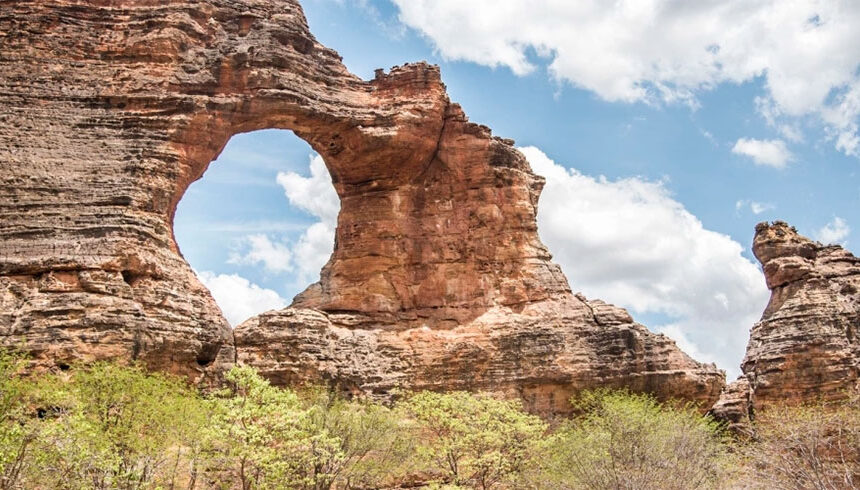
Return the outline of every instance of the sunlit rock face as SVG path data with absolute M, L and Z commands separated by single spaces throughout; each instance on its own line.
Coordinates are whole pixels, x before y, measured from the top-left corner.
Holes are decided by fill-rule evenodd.
M 624 310 L 575 295 L 537 236 L 535 214 L 542 183 L 510 141 L 493 137 L 488 128 L 469 122 L 458 105 L 449 101 L 437 67 L 421 63 L 396 67 L 365 82 L 346 71 L 338 55 L 312 38 L 298 2 L 288 0 L 136 1 L 59 1 L 18 1 L 0 10 L 0 338 L 7 346 L 25 342 L 40 367 L 104 358 L 133 359 L 203 382 L 215 381 L 235 361 L 253 365 L 279 384 L 332 380 L 348 390 L 387 396 L 392 388 L 479 389 L 520 397 L 537 409 L 564 410 L 570 393 L 589 386 L 614 385 L 711 404 L 723 386 L 723 372 L 690 359 L 669 339 L 637 325 Z M 178 250 L 171 231 L 175 207 L 190 183 L 199 178 L 233 134 L 265 128 L 291 129 L 324 158 L 341 201 L 334 251 L 319 280 L 296 298 L 291 308 L 250 319 L 233 332 Z
M 771 223 L 760 223 L 757 228 L 752 250 L 762 265 L 771 297 L 760 322 L 753 326 L 747 351 L 742 364 L 743 380 L 732 383 L 715 410 L 718 415 L 739 421 L 772 404 L 841 399 L 860 385 L 860 260 L 838 245 L 822 245 L 798 234 L 796 230 L 783 221 Z

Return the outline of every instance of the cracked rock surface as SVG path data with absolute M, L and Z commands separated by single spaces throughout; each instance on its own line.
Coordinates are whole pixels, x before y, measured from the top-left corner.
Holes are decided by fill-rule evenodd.
M 292 0 L 153 1 L 149 0 L 0 1 L 0 343 L 27 346 L 39 368 L 97 359 L 139 359 L 152 367 L 181 374 L 199 383 L 215 382 L 236 361 L 253 365 L 279 384 L 332 380 L 347 389 L 385 397 L 393 388 L 480 389 L 523 398 L 535 409 L 563 410 L 568 396 L 578 389 L 609 384 L 712 404 L 724 384 L 722 371 L 688 358 L 669 338 L 649 332 L 620 308 L 572 294 L 565 278 L 538 237 L 535 218 L 542 182 L 510 141 L 491 136 L 489 128 L 469 122 L 461 108 L 449 100 L 437 67 L 421 63 L 398 66 L 366 82 L 348 72 L 335 52 L 319 44 L 310 33 L 299 3 Z M 334 251 L 320 278 L 283 311 L 261 314 L 232 331 L 209 294 L 180 255 L 172 230 L 175 207 L 190 184 L 202 175 L 233 134 L 266 128 L 292 129 L 324 158 L 341 201 Z
M 803 236 L 785 222 L 778 221 L 773 223 L 760 223 L 757 228 L 752 250 L 762 265 L 771 297 L 760 321 L 753 326 L 746 354 L 742 364 L 743 378 L 730 384 L 714 409 L 714 413 L 734 423 L 744 424 L 757 411 L 775 403 L 794 403 L 840 399 L 846 396 L 849 390 L 860 388 L 860 260 L 839 245 L 822 245 Z

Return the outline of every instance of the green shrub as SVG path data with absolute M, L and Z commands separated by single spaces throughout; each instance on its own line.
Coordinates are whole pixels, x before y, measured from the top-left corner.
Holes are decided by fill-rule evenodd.
M 393 483 L 397 476 L 402 476 L 409 471 L 414 454 L 414 440 L 407 424 L 398 413 L 380 404 L 359 400 L 349 401 L 329 391 L 318 388 L 302 394 L 309 416 L 306 420 L 308 432 L 333 436 L 337 452 L 317 452 L 314 456 L 314 472 L 319 475 L 315 489 L 321 490 L 331 488 L 334 484 L 348 488 L 376 488 Z
M 441 472 L 446 482 L 455 485 L 470 485 L 478 488 L 487 489 L 499 484 L 515 484 L 518 478 L 533 464 L 533 449 L 546 431 L 546 425 L 537 417 L 524 413 L 517 402 L 497 400 L 489 397 L 461 392 L 444 393 L 422 392 L 410 397 L 401 403 L 401 409 L 416 420 L 420 431 L 418 452 L 431 471 Z
M 524 413 L 519 403 L 461 392 L 411 394 L 392 408 L 366 401 L 344 399 L 320 388 L 300 392 L 273 387 L 251 367 L 235 367 L 225 375 L 230 387 L 205 398 L 176 377 L 108 363 L 74 367 L 70 372 L 26 378 L 20 376 L 23 358 L 0 351 L 0 488 L 120 489 L 217 488 L 324 490 L 386 487 L 432 479 L 428 488 L 633 489 L 754 488 L 853 488 L 860 473 L 860 410 L 857 403 L 767 410 L 756 421 L 757 439 L 737 447 L 735 461 L 740 470 L 730 475 L 726 468 L 730 446 L 715 423 L 691 408 L 661 404 L 649 396 L 602 390 L 588 392 L 573 400 L 578 417 L 559 423 L 552 433 L 540 418 Z
M 725 447 L 717 424 L 689 407 L 673 407 L 659 403 L 650 396 L 618 391 L 598 390 L 584 393 L 572 401 L 582 415 L 560 427 L 545 445 L 545 464 L 536 479 L 537 485 L 552 488 L 615 489 L 697 489 L 718 487 L 725 461 Z
M 205 416 L 203 404 L 194 391 L 179 379 L 165 374 L 149 373 L 137 366 L 125 367 L 109 363 L 97 363 L 88 367 L 74 369 L 69 380 L 47 377 L 43 383 L 41 401 L 46 412 L 38 442 L 41 459 L 29 478 L 29 485 L 54 488 L 135 489 L 175 484 L 180 470 L 180 461 L 202 426 Z
M 356 401 L 346 401 L 321 389 L 311 390 L 301 397 L 291 390 L 273 387 L 250 367 L 237 367 L 228 372 L 227 378 L 233 385 L 233 389 L 212 400 L 214 415 L 208 428 L 210 480 L 239 481 L 243 489 L 270 488 L 327 490 L 335 486 L 350 488 L 379 486 L 404 467 L 411 454 L 410 437 L 393 411 L 381 405 Z M 218 475 L 217 468 L 231 468 L 230 474 Z
M 315 484 L 304 471 L 313 464 L 302 453 L 302 447 L 314 447 L 317 451 L 335 452 L 335 445 L 327 435 L 308 434 L 304 429 L 308 415 L 294 392 L 273 387 L 250 367 L 237 367 L 230 370 L 226 377 L 233 387 L 212 400 L 213 415 L 205 435 L 209 448 L 208 472 L 212 481 L 237 481 L 244 490 L 255 488 L 298 488 Z M 223 468 L 224 474 L 218 474 Z

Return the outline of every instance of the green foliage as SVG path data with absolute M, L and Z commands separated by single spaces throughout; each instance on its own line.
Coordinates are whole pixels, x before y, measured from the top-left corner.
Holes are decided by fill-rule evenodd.
M 773 406 L 758 412 L 754 426 L 755 437 L 741 448 L 742 466 L 745 471 L 743 488 L 796 489 L 813 489 L 820 490 L 860 488 L 860 400 L 856 395 L 843 402 L 818 403 L 791 407 Z
M 551 431 L 541 419 L 525 413 L 518 403 L 462 392 L 442 393 L 423 392 L 407 396 L 393 408 L 364 400 L 347 400 L 323 388 L 296 391 L 274 387 L 249 367 L 236 367 L 225 375 L 229 388 L 204 397 L 180 379 L 131 366 L 97 363 L 54 375 L 23 377 L 24 358 L 0 350 L 0 490 L 26 488 L 77 489 L 172 489 L 219 488 L 316 490 L 384 488 L 425 483 L 428 489 L 503 488 L 555 489 L 666 489 L 733 488 L 822 489 L 855 488 L 860 470 L 860 404 L 856 397 L 846 402 L 788 408 L 772 407 L 756 414 L 755 437 L 735 444 L 723 436 L 716 423 L 690 407 L 663 404 L 646 395 L 604 390 L 587 392 L 572 400 L 577 417 L 557 423 Z
M 374 488 L 394 481 L 409 470 L 414 448 L 414 441 L 407 421 L 403 420 L 398 413 L 380 404 L 363 401 L 348 401 L 328 391 L 318 388 L 305 393 L 305 403 L 309 415 L 306 428 L 310 433 L 325 434 L 333 438 L 337 450 L 332 452 L 315 452 L 313 458 L 313 471 L 318 475 L 316 489 L 329 489 L 335 484 L 349 488 Z
M 28 412 L 28 400 L 32 395 L 32 389 L 29 383 L 20 378 L 19 373 L 24 361 L 22 356 L 0 350 L 0 489 L 16 488 L 19 484 L 23 473 L 29 462 L 31 449 L 38 436 L 38 424 Z
M 556 488 L 612 489 L 697 489 L 718 487 L 725 460 L 725 448 L 717 424 L 689 407 L 673 407 L 661 404 L 651 397 L 619 391 L 598 390 L 585 393 L 571 401 L 582 415 L 560 427 L 545 445 L 545 467 L 535 478 L 540 486 Z
M 213 415 L 206 438 L 211 448 L 209 468 L 229 468 L 244 489 L 265 488 L 326 490 L 336 485 L 348 488 L 378 486 L 404 467 L 411 453 L 410 437 L 400 421 L 390 409 L 378 404 L 344 400 L 320 389 L 311 390 L 302 398 L 290 390 L 273 387 L 250 367 L 236 367 L 227 374 L 227 378 L 233 385 L 233 389 L 213 399 Z M 224 480 L 231 480 L 230 475 L 225 475 Z
M 303 449 L 313 448 L 323 452 L 334 451 L 333 442 L 325 435 L 308 434 L 303 428 L 309 415 L 294 392 L 273 387 L 250 367 L 237 367 L 227 372 L 227 380 L 233 385 L 232 390 L 223 393 L 212 400 L 213 415 L 210 424 L 206 429 L 206 439 L 210 447 L 209 471 L 216 472 L 221 468 L 230 469 L 228 473 L 219 479 L 229 482 L 234 474 L 244 490 L 252 488 L 299 488 L 313 485 L 313 475 L 307 475 L 305 470 L 310 464 Z
M 532 450 L 546 431 L 546 425 L 537 417 L 524 413 L 518 403 L 458 392 L 442 394 L 430 392 L 422 392 L 411 396 L 400 407 L 419 424 L 420 434 L 419 454 L 432 470 L 442 472 L 446 481 L 454 485 L 471 485 L 485 490 L 499 484 L 512 484 L 532 463 Z
M 178 379 L 164 374 L 147 373 L 139 367 L 123 367 L 107 363 L 97 363 L 87 368 L 76 369 L 67 381 L 57 379 L 49 380 L 43 388 L 43 403 L 50 402 L 48 416 L 43 421 L 39 447 L 42 457 L 30 483 L 58 488 L 130 489 L 149 488 L 159 485 L 175 483 L 182 451 L 187 451 L 189 442 L 200 429 L 205 417 L 204 409 L 197 394 Z

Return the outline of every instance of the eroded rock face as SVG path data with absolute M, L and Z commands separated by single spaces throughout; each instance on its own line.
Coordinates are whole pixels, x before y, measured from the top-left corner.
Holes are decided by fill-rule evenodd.
M 725 424 L 727 429 L 737 435 L 749 436 L 753 434 L 751 420 L 753 414 L 750 403 L 751 398 L 749 380 L 743 376 L 740 377 L 727 385 L 718 400 L 710 410 L 710 414 L 715 418 Z
M 470 322 L 446 330 L 419 326 L 404 329 L 368 316 L 294 308 L 268 312 L 246 321 L 235 330 L 240 363 L 253 365 L 277 385 L 293 385 L 321 380 L 334 381 L 346 392 L 367 394 L 374 398 L 388 399 L 393 389 L 465 390 L 489 392 L 506 398 L 521 398 L 529 410 L 549 415 L 570 411 L 569 398 L 580 390 L 599 386 L 627 388 L 660 396 L 698 401 L 706 408 L 718 397 L 724 376 L 711 365 L 702 365 L 687 357 L 668 337 L 654 334 L 632 321 L 626 311 L 599 301 L 590 302 L 579 296 L 568 296 L 531 303 L 517 313 L 503 306 L 492 307 Z
M 720 415 L 740 420 L 746 415 L 775 403 L 795 403 L 843 398 L 851 390 L 860 386 L 860 260 L 838 245 L 825 246 L 800 235 L 786 223 L 777 221 L 772 224 L 760 223 L 757 228 L 752 250 L 762 264 L 771 297 L 760 322 L 754 325 L 742 367 L 745 379 L 732 383 L 723 398 L 737 399 L 736 403 L 721 403 L 714 409 Z M 739 412 L 720 405 L 742 407 Z M 740 397 L 744 392 L 747 399 L 741 404 Z
M 722 372 L 689 359 L 669 339 L 648 332 L 618 308 L 576 297 L 536 234 L 536 207 L 543 182 L 509 141 L 493 137 L 488 128 L 469 122 L 458 105 L 449 101 L 437 67 L 421 63 L 397 67 L 366 82 L 347 72 L 336 53 L 315 42 L 297 2 L 290 0 L 133 1 L 59 0 L 8 2 L 0 12 L 0 274 L 0 342 L 15 345 L 24 340 L 40 365 L 106 358 L 134 359 L 202 381 L 215 378 L 238 357 L 281 383 L 333 379 L 350 389 L 383 393 L 394 387 L 477 388 L 531 397 L 535 406 L 554 406 L 579 387 L 614 384 L 710 403 L 722 388 Z M 291 309 L 254 318 L 233 332 L 179 253 L 172 234 L 173 213 L 186 188 L 203 173 L 233 134 L 264 128 L 291 129 L 324 157 L 341 201 L 335 249 L 318 282 L 297 297 Z

